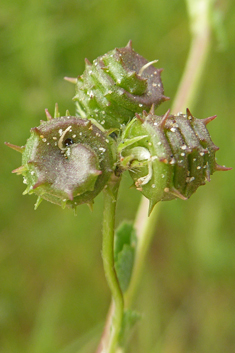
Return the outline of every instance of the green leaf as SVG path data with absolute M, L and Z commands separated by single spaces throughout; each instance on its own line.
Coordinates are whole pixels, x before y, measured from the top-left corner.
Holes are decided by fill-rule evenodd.
M 125 222 L 123 222 L 116 231 L 115 236 L 114 252 L 115 268 L 122 292 L 126 291 L 130 282 L 134 261 L 135 255 L 136 243 L 137 239 L 135 230 L 132 224 Z
M 126 344 L 126 342 L 130 336 L 130 332 L 133 327 L 136 323 L 141 317 L 141 315 L 137 312 L 133 310 L 127 309 L 124 314 L 122 326 L 121 331 L 119 337 L 119 343 L 120 347 L 124 347 Z

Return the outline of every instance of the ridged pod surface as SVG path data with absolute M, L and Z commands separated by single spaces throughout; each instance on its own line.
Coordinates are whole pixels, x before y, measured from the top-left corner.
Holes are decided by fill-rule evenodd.
M 133 117 L 136 112 L 142 113 L 143 110 L 149 111 L 153 103 L 157 107 L 160 103 L 170 98 L 163 96 L 163 87 L 160 75 L 163 69 L 156 69 L 152 64 L 157 61 L 149 62 L 143 57 L 137 54 L 132 48 L 130 41 L 127 46 L 123 48 L 117 48 L 94 60 L 92 64 L 87 60 L 85 60 L 86 66 L 84 73 L 76 79 L 70 80 L 76 84 L 76 94 L 73 100 L 76 102 L 77 112 L 81 117 L 93 118 L 107 129 L 112 128 L 116 128 L 120 129 L 120 124 L 125 124 Z
M 36 193 L 39 197 L 35 207 L 44 199 L 64 207 L 75 207 L 80 204 L 85 203 L 91 205 L 95 196 L 104 188 L 114 168 L 113 140 L 97 127 L 88 120 L 70 116 L 59 117 L 52 119 L 48 113 L 46 114 L 51 118 L 46 122 L 42 122 L 40 126 L 31 129 L 31 135 L 24 147 L 19 147 L 9 144 L 7 145 L 22 153 L 22 166 L 13 171 L 24 176 L 24 182 L 27 186 L 24 194 Z
M 226 170 L 230 169 L 218 165 L 215 160 L 215 153 L 218 149 L 212 141 L 206 126 L 216 116 L 205 119 L 195 119 L 187 109 L 187 114 L 170 115 L 169 111 L 163 116 L 154 115 L 153 112 L 149 114 L 145 112 L 141 116 L 139 115 L 128 124 L 123 132 L 122 139 L 118 148 L 120 155 L 120 164 L 124 169 L 128 169 L 135 183 L 136 188 L 142 192 L 144 196 L 150 200 L 149 213 L 159 200 L 171 200 L 175 198 L 188 199 L 197 189 L 200 185 L 204 185 L 206 180 L 210 182 L 210 176 L 217 170 Z

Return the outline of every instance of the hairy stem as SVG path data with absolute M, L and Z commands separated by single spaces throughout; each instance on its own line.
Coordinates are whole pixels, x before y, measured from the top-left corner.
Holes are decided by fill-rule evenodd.
M 122 292 L 119 284 L 114 266 L 114 239 L 115 217 L 117 195 L 120 181 L 118 177 L 113 176 L 104 191 L 104 205 L 103 228 L 103 241 L 102 250 L 103 264 L 106 277 L 112 296 L 112 303 L 103 335 L 99 346 L 97 352 L 108 353 L 114 353 L 117 345 L 122 322 L 124 305 Z

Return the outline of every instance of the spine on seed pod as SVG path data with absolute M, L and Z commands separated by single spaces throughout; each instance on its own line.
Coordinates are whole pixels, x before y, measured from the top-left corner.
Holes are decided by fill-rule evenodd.
M 65 207 L 75 208 L 79 204 L 85 203 L 92 205 L 94 197 L 103 189 L 113 171 L 115 162 L 114 141 L 103 130 L 92 124 L 90 120 L 80 118 L 72 116 L 67 111 L 67 115 L 60 117 L 57 105 L 56 106 L 54 119 L 46 109 L 46 114 L 48 121 L 41 121 L 40 126 L 31 129 L 31 135 L 25 146 L 21 147 L 6 143 L 10 147 L 22 153 L 22 166 L 12 172 L 23 175 L 23 181 L 27 186 L 24 194 L 34 193 L 38 195 L 38 199 L 35 205 L 36 209 L 43 199 L 59 205 Z
M 154 115 L 154 108 L 148 113 L 144 111 L 142 115 L 136 114 L 136 118 L 131 121 L 126 127 L 122 135 L 122 139 L 118 146 L 120 168 L 124 170 L 128 169 L 137 189 L 142 192 L 144 196 L 148 198 L 150 202 L 149 209 L 149 214 L 156 203 L 162 200 L 171 200 L 175 198 L 187 199 L 196 191 L 198 187 L 205 184 L 205 181 L 210 181 L 210 177 L 215 171 L 232 169 L 217 164 L 215 158 L 215 152 L 219 149 L 212 141 L 206 126 L 211 121 L 217 116 L 213 116 L 205 119 L 195 119 L 187 108 L 186 114 L 171 115 L 169 109 L 164 116 L 160 116 Z
M 149 111 L 153 103 L 156 109 L 160 103 L 170 98 L 164 96 L 163 85 L 160 77 L 162 69 L 156 69 L 153 65 L 157 60 L 149 62 L 143 57 L 136 53 L 133 49 L 130 41 L 125 48 L 117 48 L 96 59 L 91 64 L 86 58 L 85 63 L 86 67 L 84 73 L 77 78 L 64 78 L 76 84 L 76 94 L 74 98 L 76 105 L 78 115 L 85 118 L 90 118 L 94 119 L 106 129 L 113 128 L 120 129 L 121 124 L 125 124 L 134 117 L 135 113 L 142 113 L 143 110 Z

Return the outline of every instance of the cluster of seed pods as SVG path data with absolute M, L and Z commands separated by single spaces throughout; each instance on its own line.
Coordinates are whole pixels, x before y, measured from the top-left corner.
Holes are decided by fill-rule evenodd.
M 156 116 L 156 108 L 169 97 L 165 97 L 161 77 L 161 69 L 156 69 L 153 65 L 156 61 L 149 62 L 133 50 L 130 41 L 125 48 L 117 48 L 98 58 L 91 63 L 86 59 L 84 73 L 78 78 L 65 78 L 76 85 L 76 93 L 74 99 L 77 111 L 76 116 L 71 116 L 67 111 L 66 116 L 60 117 L 57 104 L 53 118 L 46 109 L 47 121 L 41 121 L 40 126 L 31 129 L 31 135 L 25 146 L 21 147 L 6 143 L 10 147 L 22 153 L 22 166 L 12 172 L 23 175 L 23 181 L 27 186 L 24 193 L 34 193 L 38 195 L 36 206 L 44 199 L 64 207 L 74 207 L 83 203 L 92 204 L 94 199 L 107 184 L 112 173 L 120 176 L 127 169 L 134 181 L 135 186 L 150 202 L 149 213 L 158 201 L 177 198 L 188 199 L 200 185 L 204 185 L 206 180 L 210 182 L 210 177 L 216 170 L 229 170 L 230 168 L 218 165 L 215 160 L 215 153 L 218 149 L 212 141 L 206 126 L 215 116 L 204 119 L 195 119 L 188 109 L 185 114 L 171 115 L 169 110 L 164 116 Z

